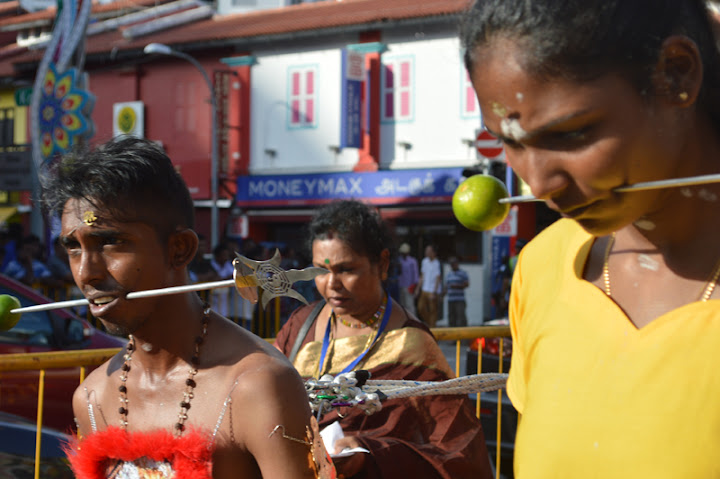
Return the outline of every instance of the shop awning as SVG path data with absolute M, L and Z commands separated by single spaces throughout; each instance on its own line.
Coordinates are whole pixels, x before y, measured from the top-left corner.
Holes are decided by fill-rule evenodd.
M 12 206 L 10 207 L 0 207 L 0 224 L 4 223 L 14 215 L 17 213 L 17 207 Z

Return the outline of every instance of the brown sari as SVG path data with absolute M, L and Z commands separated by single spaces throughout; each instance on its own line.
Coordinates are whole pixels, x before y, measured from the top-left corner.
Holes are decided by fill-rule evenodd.
M 456 478 L 491 478 L 492 474 L 482 429 L 467 395 L 447 395 L 410 398 L 384 401 L 381 411 L 368 416 L 358 409 L 349 408 L 324 414 L 320 422 L 320 429 L 339 420 L 345 435 L 356 435 L 363 446 L 370 451 L 363 471 L 353 478 L 386 478 L 411 477 L 415 479 Z M 442 352 L 427 327 L 416 319 L 408 317 L 403 328 L 385 332 L 357 368 L 370 370 L 373 379 L 401 379 L 425 381 L 442 381 L 454 376 Z M 360 354 L 367 345 L 368 336 L 355 336 L 336 340 L 324 372 L 335 375 Z M 294 364 L 304 378 L 313 377 L 317 374 L 321 343 L 314 340 L 314 324 L 304 338 Z M 299 307 L 277 335 L 276 344 L 287 356 L 293 346 L 300 329 L 315 305 Z

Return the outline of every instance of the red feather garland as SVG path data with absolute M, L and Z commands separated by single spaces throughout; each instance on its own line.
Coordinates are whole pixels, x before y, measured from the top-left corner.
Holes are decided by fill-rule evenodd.
M 76 436 L 66 448 L 66 454 L 77 479 L 106 479 L 108 470 L 119 461 L 131 462 L 141 458 L 147 458 L 158 462 L 167 461 L 175 473 L 174 479 L 212 479 L 212 440 L 209 435 L 198 431 L 189 430 L 177 439 L 170 431 L 160 430 L 149 432 L 128 432 L 118 427 L 109 427 L 108 429 L 94 433 L 79 440 Z

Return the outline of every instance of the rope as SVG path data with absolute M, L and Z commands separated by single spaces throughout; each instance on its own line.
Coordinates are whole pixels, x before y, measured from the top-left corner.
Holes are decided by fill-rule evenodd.
M 464 394 L 494 391 L 505 387 L 508 375 L 499 373 L 484 373 L 440 381 L 384 380 L 369 380 L 370 372 L 363 370 L 339 374 L 337 376 L 325 375 L 318 379 L 310 379 L 305 382 L 311 408 L 318 417 L 324 413 L 339 407 L 360 407 L 368 416 L 382 409 L 382 401 L 416 396 L 449 395 Z

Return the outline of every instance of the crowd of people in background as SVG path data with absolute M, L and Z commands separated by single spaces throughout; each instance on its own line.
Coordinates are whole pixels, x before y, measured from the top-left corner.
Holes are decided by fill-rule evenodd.
M 428 327 L 435 327 L 442 317 L 447 316 L 449 326 L 466 326 L 464 287 L 458 289 L 454 281 L 456 257 L 449 257 L 447 268 L 438 256 L 434 245 L 426 245 L 424 258 L 416 257 L 409 243 L 404 241 L 397 250 L 385 284 L 387 292 L 412 314 L 416 314 Z M 0 228 L 0 273 L 36 289 L 55 300 L 82 298 L 74 284 L 65 249 L 56 235 L 48 239 L 49 246 L 38 236 L 25 231 L 21 223 L 10 223 Z M 255 260 L 268 260 L 274 255 L 276 246 L 280 249 L 283 270 L 302 269 L 312 264 L 302 248 L 257 242 L 251 238 L 225 237 L 211 249 L 205 236 L 199 233 L 199 249 L 188 270 L 191 282 L 196 283 L 219 281 L 233 278 L 233 259 L 239 254 Z M 245 299 L 231 288 L 217 288 L 207 295 L 214 309 L 249 329 L 258 329 L 252 325 L 259 319 L 256 305 Z M 292 286 L 310 303 L 320 297 L 314 281 L 301 281 Z M 284 324 L 297 303 L 293 298 L 281 297 L 280 302 L 280 323 Z M 443 305 L 447 299 L 447 311 L 443 314 Z
M 40 238 L 33 234 L 26 234 L 21 224 L 17 223 L 11 223 L 5 228 L 0 230 L 0 272 L 11 278 L 30 286 L 37 287 L 45 291 L 50 290 L 67 291 L 74 285 L 67 261 L 67 256 L 63 247 L 58 243 L 56 239 L 52 241 L 52 251 L 48 251 Z

